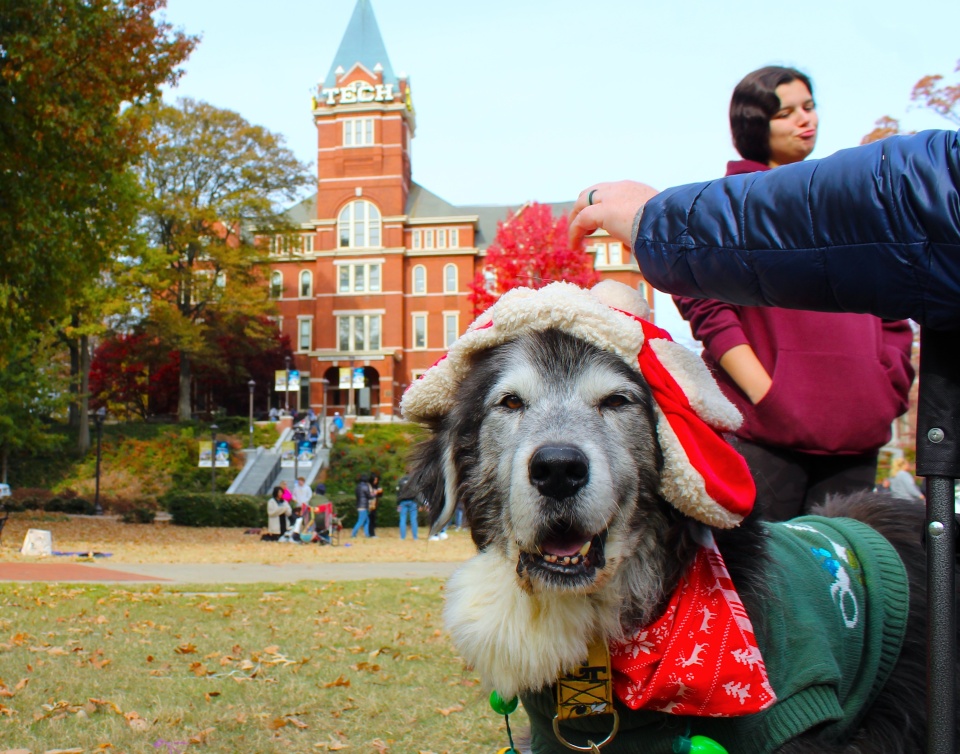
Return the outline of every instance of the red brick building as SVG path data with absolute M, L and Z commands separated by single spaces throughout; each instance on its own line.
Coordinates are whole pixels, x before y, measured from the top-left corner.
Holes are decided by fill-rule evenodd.
M 302 383 L 298 400 L 291 395 L 290 406 L 299 408 L 386 419 L 398 414 L 399 401 L 406 386 L 438 359 L 473 319 L 467 286 L 484 267 L 484 255 L 498 224 L 524 207 L 494 206 L 453 206 L 413 181 L 410 146 L 417 130 L 410 80 L 393 72 L 369 0 L 358 0 L 334 60 L 314 99 L 312 113 L 317 129 L 317 193 L 289 211 L 301 232 L 299 245 L 270 255 L 270 284 L 280 312 L 280 329 L 291 338 Z M 591 249 L 598 272 L 637 287 L 644 283 L 630 252 L 608 237 L 596 237 Z M 552 205 L 555 215 L 568 212 L 572 203 Z M 273 405 L 284 405 L 279 395 Z M 652 291 L 645 290 L 652 306 Z

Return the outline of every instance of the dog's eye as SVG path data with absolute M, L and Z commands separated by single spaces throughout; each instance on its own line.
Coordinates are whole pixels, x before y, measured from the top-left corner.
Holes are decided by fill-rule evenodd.
M 630 403 L 629 399 L 625 395 L 619 394 L 612 394 L 603 399 L 600 404 L 600 408 L 611 408 L 613 409 L 620 408 Z
M 524 403 L 522 399 L 516 395 L 512 394 L 506 396 L 500 401 L 500 405 L 506 408 L 514 411 L 522 409 L 524 407 Z

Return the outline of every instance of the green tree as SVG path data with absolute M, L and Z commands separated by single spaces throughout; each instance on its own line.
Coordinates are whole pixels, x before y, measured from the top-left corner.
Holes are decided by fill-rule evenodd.
M 241 321 L 245 339 L 267 341 L 275 336 L 263 315 L 273 310 L 263 276 L 264 251 L 255 242 L 252 231 L 292 232 L 284 223 L 283 210 L 310 181 L 309 169 L 295 158 L 280 136 L 248 123 L 239 114 L 185 98 L 176 107 L 158 104 L 152 108 L 151 146 L 138 168 L 146 198 L 145 224 L 151 248 L 135 265 L 149 299 L 148 325 L 162 342 L 180 353 L 179 419 L 190 420 L 193 367 L 216 355 L 217 328 L 229 328 Z
M 51 417 L 61 412 L 64 407 L 65 387 L 62 368 L 55 343 L 48 333 L 35 332 L 26 335 L 11 345 L 5 357 L 5 366 L 0 371 L 0 481 L 7 482 L 8 459 L 11 453 L 23 451 L 35 452 L 55 446 L 59 440 L 57 434 L 50 432 Z
M 116 233 L 120 208 L 130 200 L 128 169 L 144 147 L 143 104 L 157 96 L 161 84 L 174 82 L 179 75 L 177 66 L 188 56 L 196 40 L 173 28 L 159 16 L 166 0 L 5 0 L 0 7 L 0 215 L 0 369 L 12 343 L 30 329 L 68 315 L 72 298 L 97 276 L 110 250 L 102 240 Z
M 960 127 L 960 81 L 952 84 L 945 80 L 944 76 L 938 74 L 924 76 L 915 84 L 909 99 L 919 107 L 931 110 L 944 118 L 955 127 Z M 884 115 L 876 121 L 873 130 L 862 139 L 861 144 L 874 142 L 891 135 L 914 132 L 902 130 L 900 120 Z M 960 73 L 960 60 L 953 72 Z

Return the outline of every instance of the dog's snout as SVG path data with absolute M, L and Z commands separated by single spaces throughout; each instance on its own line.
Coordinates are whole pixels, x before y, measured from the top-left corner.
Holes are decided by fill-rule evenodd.
M 589 477 L 589 462 L 585 454 L 574 446 L 543 446 L 537 450 L 530 461 L 529 470 L 530 481 L 543 496 L 558 499 L 563 499 L 571 496 L 586 484 Z

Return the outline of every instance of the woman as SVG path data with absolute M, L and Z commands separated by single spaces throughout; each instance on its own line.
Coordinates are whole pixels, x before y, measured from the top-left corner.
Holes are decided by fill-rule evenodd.
M 380 476 L 378 472 L 374 471 L 370 474 L 371 497 L 368 515 L 369 519 L 369 537 L 376 538 L 377 509 L 381 498 L 384 493 L 380 483 Z
M 913 332 L 905 321 L 884 322 L 870 315 L 812 313 L 768 307 L 742 307 L 711 300 L 674 297 L 679 310 L 705 348 L 704 358 L 723 390 L 744 415 L 744 423 L 736 433 L 737 447 L 747 460 L 757 484 L 757 504 L 770 520 L 784 520 L 802 514 L 828 494 L 872 489 L 876 478 L 878 449 L 890 439 L 890 423 L 907 409 L 907 394 L 914 375 L 910 362 Z M 743 160 L 728 163 L 727 175 L 764 171 L 804 160 L 814 149 L 819 123 L 809 78 L 795 69 L 771 66 L 750 73 L 735 87 L 730 106 L 730 125 L 735 145 Z
M 361 474 L 358 478 L 355 489 L 356 503 L 358 518 L 356 523 L 352 531 L 352 537 L 356 537 L 359 530 L 362 528 L 366 537 L 370 538 L 369 519 L 369 514 L 370 502 L 372 497 L 372 491 L 367 474 Z
M 914 467 L 907 458 L 901 456 L 892 460 L 890 471 L 890 494 L 894 497 L 903 499 L 920 501 L 925 499 L 923 495 L 918 488 L 912 472 Z
M 287 516 L 291 515 L 292 511 L 290 505 L 283 498 L 283 488 L 280 486 L 275 486 L 272 491 L 272 495 L 267 504 L 268 522 L 268 533 L 260 537 L 265 540 L 275 541 L 285 534 L 287 529 Z

